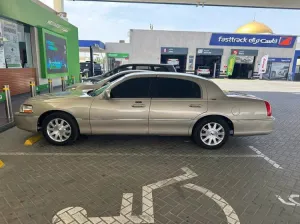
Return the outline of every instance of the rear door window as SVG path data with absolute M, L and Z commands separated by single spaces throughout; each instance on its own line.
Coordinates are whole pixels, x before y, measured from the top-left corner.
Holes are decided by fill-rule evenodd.
M 127 80 L 118 85 L 111 90 L 111 98 L 150 98 L 149 92 L 150 88 L 151 79 L 154 79 L 152 78 L 147 77 L 143 78 L 135 78 Z
M 200 86 L 196 83 L 188 80 L 172 78 L 157 78 L 153 84 L 152 82 L 151 89 L 151 94 L 152 98 L 201 98 L 201 91 Z

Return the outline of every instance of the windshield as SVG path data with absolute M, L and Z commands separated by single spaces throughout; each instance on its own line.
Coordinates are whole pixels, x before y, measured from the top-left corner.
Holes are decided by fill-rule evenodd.
M 93 90 L 89 95 L 92 96 L 97 96 L 104 92 L 109 86 L 109 84 L 106 85 L 101 87 L 101 88 Z

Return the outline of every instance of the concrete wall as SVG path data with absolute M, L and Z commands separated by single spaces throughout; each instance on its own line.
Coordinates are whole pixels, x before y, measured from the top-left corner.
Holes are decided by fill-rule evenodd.
M 105 52 L 108 53 L 127 53 L 129 54 L 129 58 L 131 57 L 132 47 L 133 46 L 129 43 L 113 43 L 107 42 L 109 43 L 105 43 Z
M 259 50 L 258 56 L 256 57 L 255 68 L 254 72 L 258 72 L 258 65 L 262 57 L 267 54 L 271 57 L 286 58 L 294 58 L 294 54 L 296 45 L 292 48 L 285 49 L 279 48 L 261 48 L 245 47 L 211 46 L 209 44 L 212 33 L 208 32 L 197 32 L 175 31 L 146 30 L 145 30 L 130 30 L 130 37 L 131 51 L 129 59 L 129 63 L 160 63 L 160 57 L 161 47 L 182 47 L 189 48 L 188 55 L 196 55 L 196 48 L 223 48 L 224 52 L 222 58 L 221 66 L 221 70 L 223 70 L 224 65 L 227 65 L 228 58 L 231 53 L 231 49 L 240 49 Z M 112 48 L 116 52 L 120 52 L 122 48 L 121 44 L 117 44 Z M 292 66 L 290 66 L 290 73 L 292 69 Z M 120 45 L 121 49 L 118 49 Z M 108 49 L 107 52 L 111 52 Z M 291 64 L 293 64 L 293 60 Z

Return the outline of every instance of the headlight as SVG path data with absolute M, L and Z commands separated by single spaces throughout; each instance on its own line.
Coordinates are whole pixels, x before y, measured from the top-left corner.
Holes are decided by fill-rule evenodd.
M 20 111 L 22 113 L 33 113 L 33 109 L 32 105 L 23 104 L 22 106 L 21 104 Z

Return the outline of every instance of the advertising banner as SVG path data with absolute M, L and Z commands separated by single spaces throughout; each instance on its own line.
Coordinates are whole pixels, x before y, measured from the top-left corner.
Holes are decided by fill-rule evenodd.
M 295 36 L 291 36 L 269 35 L 265 35 L 243 34 L 235 34 L 217 33 L 213 33 L 210 40 L 210 45 L 215 46 L 234 46 L 255 47 L 260 47 L 281 48 L 293 48 L 296 40 L 298 38 Z
M 259 65 L 259 70 L 258 74 L 260 75 L 260 79 L 262 79 L 262 74 L 266 73 L 268 64 L 268 55 L 264 55 L 261 59 L 260 66 Z
M 291 58 L 268 58 L 267 64 L 267 68 L 265 72 L 265 73 L 262 74 L 262 79 L 273 80 L 286 80 L 289 78 L 289 74 L 290 64 L 292 60 Z
M 3 21 L 3 35 L 6 40 L 5 42 L 4 40 L 4 50 L 7 67 L 17 68 L 21 68 L 20 53 L 19 48 L 18 35 L 17 28 L 17 24 L 12 22 L 7 21 Z
M 6 68 L 5 58 L 4 51 L 4 43 L 3 28 L 3 23 L 0 19 L 0 68 Z
M 188 70 L 194 70 L 194 56 L 190 55 L 189 57 L 188 64 Z
M 234 54 L 230 56 L 228 62 L 226 74 L 228 76 L 232 76 L 236 60 L 236 55 Z
M 47 68 L 47 73 L 50 74 L 63 74 L 68 72 L 67 53 L 66 39 L 47 33 L 45 33 L 46 50 Z

